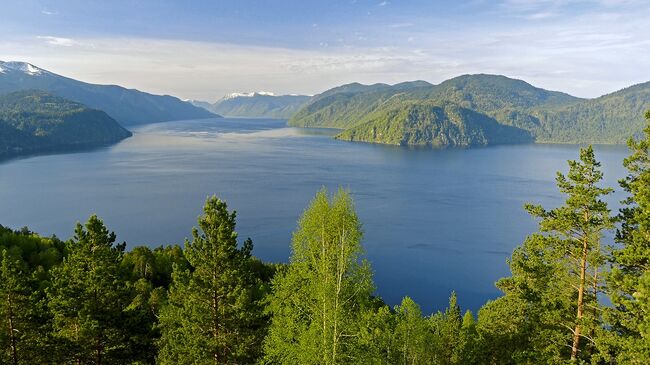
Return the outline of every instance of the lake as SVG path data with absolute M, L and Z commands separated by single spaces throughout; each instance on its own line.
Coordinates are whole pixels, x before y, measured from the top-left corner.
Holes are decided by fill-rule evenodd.
M 218 119 L 160 123 L 133 128 L 134 136 L 116 145 L 87 152 L 32 157 L 0 162 L 0 224 L 15 228 L 26 226 L 43 235 L 55 234 L 62 238 L 70 238 L 76 221 L 83 221 L 96 212 L 127 246 L 181 243 L 191 232 L 207 195 L 216 194 L 238 212 L 238 229 L 240 240 L 251 236 L 255 245 L 254 254 L 265 261 L 286 261 L 290 252 L 290 239 L 298 218 L 316 192 L 323 186 L 333 190 L 341 186 L 351 190 L 365 231 L 364 246 L 375 273 L 377 293 L 393 306 L 408 294 L 428 312 L 445 307 L 451 290 L 455 290 L 463 307 L 475 310 L 487 300 L 500 295 L 493 282 L 509 273 L 506 261 L 512 250 L 537 228 L 535 223 L 522 208 L 525 202 L 540 203 L 549 208 L 562 203 L 554 182 L 556 170 L 567 171 L 566 160 L 578 158 L 578 145 L 520 145 L 458 150 L 425 150 L 337 141 L 331 138 L 332 131 L 288 128 L 283 120 L 245 119 Z M 624 146 L 596 146 L 597 158 L 602 162 L 606 183 L 618 191 L 607 200 L 616 207 L 623 196 L 615 182 L 626 174 L 620 163 L 628 152 Z

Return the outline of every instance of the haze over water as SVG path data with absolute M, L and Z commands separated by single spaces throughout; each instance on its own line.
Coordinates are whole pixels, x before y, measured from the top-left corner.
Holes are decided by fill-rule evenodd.
M 475 310 L 488 299 L 499 296 L 493 282 L 508 273 L 506 258 L 536 227 L 536 223 L 522 209 L 524 202 L 542 203 L 545 207 L 557 206 L 562 200 L 554 183 L 555 171 L 567 171 L 566 160 L 578 158 L 578 145 L 530 145 L 502 146 L 465 150 L 433 150 L 350 143 L 333 140 L 328 131 L 288 128 L 283 120 L 243 119 L 215 119 L 154 124 L 136 128 L 134 136 L 114 146 L 88 152 L 23 158 L 0 163 L 0 223 L 15 228 L 25 226 L 44 235 L 55 234 L 62 238 L 70 237 L 76 221 L 85 221 L 91 213 L 97 213 L 118 236 L 130 246 L 182 243 L 191 233 L 206 196 L 215 194 L 228 202 L 230 208 L 237 210 L 240 241 L 251 236 L 255 245 L 254 254 L 266 261 L 286 261 L 290 252 L 291 234 L 298 218 L 317 190 L 324 186 L 333 191 L 340 186 L 351 189 L 365 231 L 364 244 L 374 270 L 378 294 L 393 306 L 406 294 L 421 304 L 425 312 L 445 308 L 450 291 L 456 290 L 462 306 Z M 623 195 L 615 182 L 626 173 L 620 164 L 628 152 L 624 146 L 596 146 L 597 158 L 602 162 L 606 184 L 618 190 L 609 200 L 614 209 Z

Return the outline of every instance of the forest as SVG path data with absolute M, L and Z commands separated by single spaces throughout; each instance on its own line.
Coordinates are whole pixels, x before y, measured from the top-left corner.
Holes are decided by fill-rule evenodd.
M 77 224 L 72 238 L 43 237 L 25 228 L 16 230 L 0 226 L 0 364 L 445 364 L 650 364 L 650 110 L 643 135 L 629 141 L 630 154 L 623 163 L 628 172 L 619 185 L 628 194 L 618 212 L 611 211 L 604 199 L 613 189 L 602 185 L 600 165 L 591 146 L 581 148 L 576 160 L 568 162 L 568 171 L 556 173 L 557 188 L 566 200 L 558 208 L 527 204 L 523 207 L 539 225 L 514 251 L 508 261 L 511 274 L 495 283 L 503 295 L 488 302 L 476 313 L 460 309 L 455 293 L 451 293 L 448 307 L 433 313 L 423 313 L 418 304 L 406 296 L 398 306 L 390 307 L 376 294 L 371 264 L 365 259 L 362 227 L 350 192 L 343 189 L 331 193 L 322 188 L 315 196 L 298 220 L 291 242 L 289 263 L 265 263 L 253 256 L 253 240 L 237 237 L 235 212 L 216 196 L 208 197 L 190 238 L 181 245 L 131 247 L 129 251 L 97 215 Z

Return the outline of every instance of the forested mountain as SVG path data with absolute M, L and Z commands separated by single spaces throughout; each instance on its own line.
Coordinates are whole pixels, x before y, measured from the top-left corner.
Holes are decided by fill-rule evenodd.
M 0 158 L 16 155 L 58 150 L 66 150 L 98 146 L 116 142 L 131 136 L 131 132 L 125 129 L 103 111 L 92 109 L 85 106 L 42 91 L 26 90 L 0 95 Z
M 304 95 L 273 95 L 272 93 L 258 92 L 252 93 L 236 93 L 228 95 L 213 104 L 197 101 L 192 101 L 192 104 L 206 109 L 210 111 L 224 116 L 241 117 L 260 117 L 284 119 L 288 119 L 300 109 L 310 98 L 310 96 Z
M 492 118 L 469 109 L 460 107 L 454 104 L 440 105 L 425 101 L 406 101 L 400 103 L 382 107 L 366 116 L 359 124 L 345 130 L 336 137 L 337 139 L 398 145 L 443 147 L 447 146 L 456 147 L 484 146 L 494 144 L 523 143 L 532 141 L 532 136 L 526 130 L 500 124 Z
M 367 86 L 356 84 L 345 85 L 317 95 L 290 119 L 290 125 L 309 127 L 330 127 L 353 130 L 341 134 L 341 139 L 347 139 L 360 128 L 371 119 L 384 121 L 383 125 L 413 125 L 418 130 L 409 129 L 408 134 L 433 135 L 425 130 L 431 126 L 430 120 L 416 123 L 409 111 L 415 104 L 423 102 L 439 106 L 454 104 L 494 119 L 500 124 L 519 128 L 533 136 L 533 141 L 569 143 L 622 143 L 630 135 L 641 133 L 643 122 L 641 112 L 650 107 L 650 83 L 640 84 L 594 99 L 580 99 L 564 93 L 537 88 L 523 81 L 496 75 L 462 75 L 435 86 L 420 82 L 392 85 L 378 84 Z M 400 139 L 404 145 L 413 140 L 405 135 L 388 139 L 362 132 L 364 141 L 388 144 Z M 450 139 L 447 145 L 431 140 L 424 144 L 440 147 L 458 145 Z M 511 139 L 509 143 L 519 143 L 522 139 Z M 396 110 L 401 108 L 407 108 L 400 112 Z M 419 138 L 416 144 L 423 144 Z M 411 119 L 405 119 L 408 114 Z
M 424 99 L 433 86 L 423 81 L 415 81 L 398 84 L 392 86 L 384 84 L 364 85 L 356 83 L 340 86 L 315 96 L 289 120 L 289 125 L 303 127 L 323 127 L 344 129 L 356 125 L 367 115 L 373 112 L 380 106 L 394 99 L 398 100 L 411 99 Z
M 58 96 L 81 103 L 95 109 L 102 110 L 123 125 L 129 125 L 186 119 L 209 118 L 217 117 L 214 114 L 169 95 L 155 95 L 115 85 L 101 85 L 86 83 L 55 74 L 24 62 L 0 62 L 0 94 L 22 90 L 43 90 Z
M 451 293 L 448 307 L 424 314 L 418 304 L 406 295 L 399 305 L 389 306 L 376 294 L 371 264 L 365 259 L 362 225 L 349 192 L 341 189 L 332 195 L 323 187 L 303 212 L 292 235 L 290 261 L 280 264 L 264 263 L 254 257 L 252 239 L 238 240 L 235 212 L 215 196 L 209 197 L 185 246 L 134 247 L 129 251 L 95 214 L 85 224 L 77 223 L 73 237 L 66 241 L 38 236 L 26 228 L 14 231 L 0 225 L 0 323 L 0 364 L 331 364 L 498 365 L 569 364 L 648 364 L 650 360 L 650 270 L 650 224 L 650 111 L 644 134 L 629 144 L 631 154 L 623 163 L 629 174 L 619 184 L 629 194 L 618 215 L 613 215 L 604 199 L 613 189 L 601 186 L 603 175 L 592 146 L 581 148 L 578 160 L 568 162 L 568 173 L 557 172 L 557 188 L 566 200 L 552 209 L 530 203 L 524 207 L 540 225 L 514 251 L 508 262 L 511 274 L 495 283 L 503 295 L 484 304 L 477 314 L 462 311 L 455 293 Z

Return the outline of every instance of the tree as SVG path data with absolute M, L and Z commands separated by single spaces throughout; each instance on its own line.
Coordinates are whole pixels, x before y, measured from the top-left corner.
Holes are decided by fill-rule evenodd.
M 77 222 L 74 238 L 67 243 L 68 255 L 64 258 L 63 263 L 52 270 L 52 285 L 47 291 L 50 309 L 54 317 L 54 334 L 61 342 L 59 347 L 62 351 L 65 361 L 74 361 L 79 364 L 88 363 L 99 365 L 103 362 L 114 362 L 123 357 L 126 334 L 122 328 L 123 318 L 123 310 L 130 301 L 124 290 L 124 283 L 119 274 L 119 267 L 125 244 L 115 245 L 115 234 L 109 231 L 98 217 L 93 214 L 84 226 Z
M 420 307 L 410 297 L 405 297 L 402 301 L 401 305 L 395 307 L 396 318 L 395 335 L 395 350 L 402 352 L 398 363 L 406 365 L 430 364 L 432 360 L 431 352 L 432 338 L 432 334 L 429 329 L 429 325 L 423 316 Z
M 436 363 L 445 365 L 460 364 L 463 350 L 462 327 L 463 319 L 461 314 L 461 310 L 457 302 L 457 296 L 453 291 L 449 299 L 449 304 L 445 312 L 439 312 L 431 316 L 429 320 L 431 328 L 433 332 L 435 341 L 433 342 L 435 346 L 434 350 Z
M 293 236 L 290 264 L 284 272 L 279 272 L 273 282 L 273 293 L 270 299 L 269 310 L 272 315 L 272 322 L 264 346 L 265 362 L 288 364 L 335 364 L 362 362 L 363 354 L 359 353 L 359 335 L 363 313 L 368 307 L 373 287 L 370 266 L 362 259 L 361 226 L 349 193 L 341 189 L 329 200 L 326 189 L 321 189 L 300 218 Z
M 22 352 L 23 348 L 22 340 L 27 336 L 29 297 L 29 293 L 30 289 L 27 282 L 26 266 L 21 259 L 12 258 L 4 248 L 1 253 L 0 274 L 0 317 L 2 320 L 4 330 L 2 335 L 0 335 L 0 341 L 3 350 L 0 354 L 0 360 L 4 363 L 11 363 L 15 365 L 22 363 L 25 357 Z
M 646 138 L 639 140 L 630 139 L 628 144 L 632 154 L 623 161 L 630 174 L 619 183 L 630 196 L 622 202 L 624 206 L 620 212 L 621 226 L 616 235 L 616 241 L 620 245 L 614 248 L 610 259 L 613 266 L 607 281 L 609 293 L 614 309 L 609 311 L 609 318 L 616 337 L 616 357 L 619 364 L 650 364 L 650 110 L 645 115 L 648 122 L 644 131 Z
M 601 198 L 610 193 L 611 189 L 597 186 L 603 177 L 591 146 L 580 150 L 580 161 L 569 161 L 569 172 L 566 176 L 558 172 L 556 181 L 560 191 L 567 196 L 564 205 L 551 210 L 530 204 L 525 207 L 531 215 L 540 219 L 540 232 L 529 236 L 521 247 L 516 249 L 509 262 L 512 273 L 511 277 L 500 280 L 497 285 L 506 295 L 485 306 L 487 310 L 520 315 L 524 318 L 509 317 L 498 320 L 502 330 L 492 331 L 497 337 L 510 336 L 520 347 L 511 347 L 510 356 L 520 363 L 557 363 L 567 359 L 589 358 L 593 349 L 594 333 L 599 327 L 601 311 L 597 296 L 602 290 L 602 271 L 604 259 L 601 243 L 602 233 L 613 226 L 607 205 Z M 494 317 L 483 311 L 479 318 L 479 328 L 481 319 Z M 507 322 L 522 324 L 512 328 Z
M 162 333 L 158 361 L 162 364 L 192 364 L 199 363 L 230 364 L 254 361 L 261 341 L 255 327 L 259 310 L 253 292 L 258 283 L 252 273 L 251 266 L 252 241 L 248 238 L 239 249 L 235 229 L 236 212 L 229 212 L 226 203 L 213 195 L 205 203 L 203 215 L 198 219 L 199 229 L 194 228 L 192 232 L 193 240 L 185 243 L 185 255 L 190 266 L 189 270 L 182 269 L 179 265 L 175 265 L 169 295 L 169 304 L 163 308 L 160 317 L 160 322 Z

